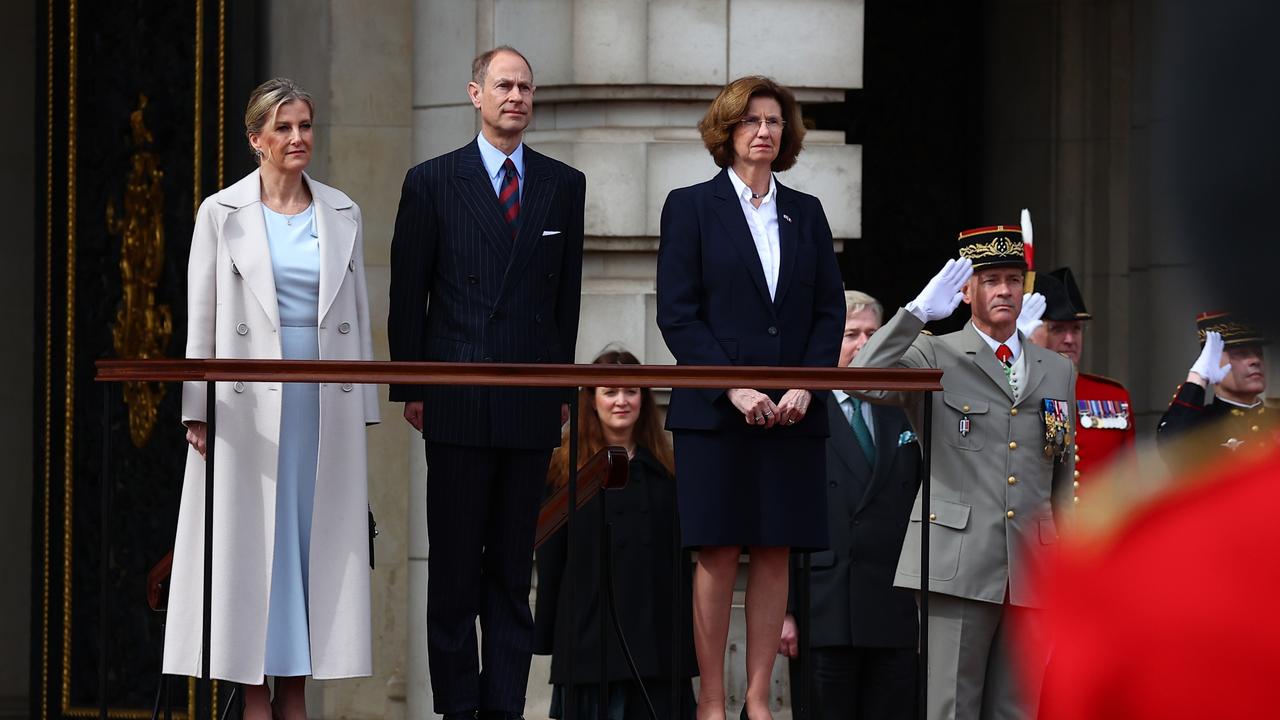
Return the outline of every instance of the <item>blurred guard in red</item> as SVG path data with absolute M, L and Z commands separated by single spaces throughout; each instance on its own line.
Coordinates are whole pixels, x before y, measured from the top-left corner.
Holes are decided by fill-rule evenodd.
M 1132 448 L 1135 442 L 1135 432 L 1129 392 L 1119 381 L 1100 375 L 1078 372 L 1076 387 L 1077 420 L 1075 482 L 1077 500 L 1080 495 L 1080 485 L 1108 463 L 1120 451 Z M 1045 347 L 1068 357 L 1079 371 L 1086 325 L 1092 317 L 1085 307 L 1082 295 L 1068 266 L 1050 272 L 1037 274 L 1034 289 L 1045 297 L 1046 307 L 1043 317 L 1045 328 Z

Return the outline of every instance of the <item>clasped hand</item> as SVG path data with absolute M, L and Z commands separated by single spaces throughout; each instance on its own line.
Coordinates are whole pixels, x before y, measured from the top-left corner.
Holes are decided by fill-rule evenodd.
M 727 390 L 727 395 L 735 407 L 742 413 L 747 424 L 769 428 L 778 425 L 793 425 L 804 418 L 812 398 L 810 391 L 800 389 L 788 390 L 776 404 L 766 395 L 753 389 L 740 388 Z

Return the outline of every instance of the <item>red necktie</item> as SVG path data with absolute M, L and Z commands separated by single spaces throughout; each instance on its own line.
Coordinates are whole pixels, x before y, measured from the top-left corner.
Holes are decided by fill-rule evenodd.
M 1013 361 L 1013 354 L 1010 348 L 1005 344 L 1001 343 L 995 350 L 995 354 L 998 360 L 1007 368 L 1011 366 Z
M 503 166 L 505 177 L 498 196 L 500 206 L 504 217 L 510 229 L 513 239 L 518 234 L 519 202 L 519 178 L 512 160 L 507 158 Z

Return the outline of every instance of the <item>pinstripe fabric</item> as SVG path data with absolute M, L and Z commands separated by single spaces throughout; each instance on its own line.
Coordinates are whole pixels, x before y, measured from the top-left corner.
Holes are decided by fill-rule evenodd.
M 388 332 L 391 359 L 467 362 L 573 362 L 580 302 L 585 176 L 577 170 L 525 147 L 525 176 L 518 234 L 513 241 L 475 143 L 413 167 L 405 177 L 391 250 L 391 278 Z M 540 390 L 392 386 L 392 401 L 424 400 L 424 435 L 433 442 L 483 447 L 550 448 L 560 443 L 559 407 L 566 397 L 562 390 Z
M 524 186 L 513 193 L 519 214 L 513 233 L 475 143 L 411 168 L 405 177 L 392 243 L 388 334 L 391 359 L 461 362 L 573 362 L 580 304 L 585 177 L 581 172 L 524 147 Z M 522 713 L 533 639 L 533 625 L 528 603 L 536 516 L 550 453 L 560 440 L 560 406 L 572 391 L 504 388 L 392 386 L 392 401 L 423 400 L 428 469 L 428 652 L 436 713 L 488 710 Z M 477 649 L 475 618 L 480 622 L 484 647 Z

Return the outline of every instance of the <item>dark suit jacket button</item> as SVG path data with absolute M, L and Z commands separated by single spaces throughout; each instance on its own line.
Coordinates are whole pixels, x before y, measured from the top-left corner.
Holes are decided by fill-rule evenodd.
M 537 323 L 541 323 L 542 321 L 542 316 L 539 314 L 535 314 L 534 319 L 536 324 Z
M 499 313 L 496 311 L 491 312 L 488 318 L 491 322 L 496 322 L 499 317 Z
M 778 330 L 775 326 L 771 326 L 766 330 L 770 336 L 778 336 Z
M 553 273 L 548 273 L 546 277 L 546 278 L 549 282 L 554 280 L 557 274 Z
M 833 488 L 838 486 L 838 483 L 835 481 L 830 481 L 829 483 L 830 487 L 834 487 Z
M 476 275 L 468 275 L 467 278 L 468 282 L 473 285 L 478 284 L 479 280 Z
M 493 358 L 489 356 L 485 356 L 483 359 L 483 362 L 489 363 L 493 362 Z

